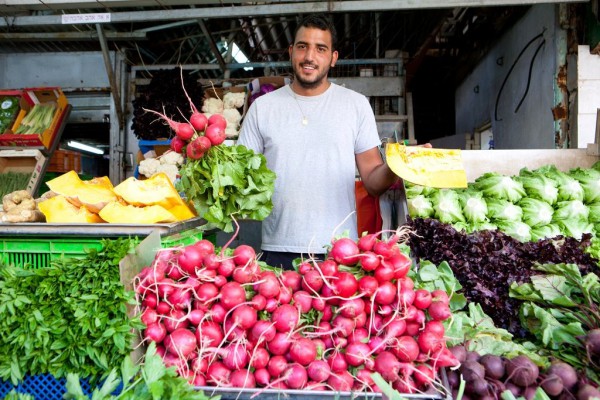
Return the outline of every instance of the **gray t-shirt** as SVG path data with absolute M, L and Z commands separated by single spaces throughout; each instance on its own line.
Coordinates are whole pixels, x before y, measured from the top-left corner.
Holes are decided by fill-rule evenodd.
M 355 184 L 356 172 L 355 155 L 380 145 L 375 119 L 367 98 L 361 94 L 332 83 L 322 95 L 308 97 L 296 95 L 288 85 L 256 99 L 245 116 L 238 143 L 265 155 L 268 167 L 277 174 L 273 199 L 273 212 L 263 221 L 262 238 L 262 249 L 270 251 L 323 254 L 333 238 L 347 232 L 353 238 L 357 238 L 357 222 L 355 210 Z

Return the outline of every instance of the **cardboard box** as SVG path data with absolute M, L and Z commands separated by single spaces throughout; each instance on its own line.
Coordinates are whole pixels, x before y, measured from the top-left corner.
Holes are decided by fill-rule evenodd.
M 60 127 L 67 115 L 68 101 L 60 88 L 56 87 L 50 87 L 46 88 L 34 88 L 24 89 L 20 101 L 21 110 L 11 130 L 10 131 L 0 135 L 0 146 L 31 147 L 42 147 L 48 150 L 52 148 Z M 42 104 L 53 101 L 57 103 L 57 108 L 52 123 L 45 131 L 34 134 L 14 134 L 23 119 L 35 104 Z
M 0 150 L 0 173 L 14 172 L 31 173 L 28 185 L 25 189 L 29 191 L 34 197 L 42 182 L 42 178 L 45 172 L 47 157 L 40 151 L 36 149 L 21 149 L 17 150 Z

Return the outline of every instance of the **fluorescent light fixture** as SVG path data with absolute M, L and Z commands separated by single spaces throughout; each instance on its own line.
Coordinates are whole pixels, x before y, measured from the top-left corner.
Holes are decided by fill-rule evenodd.
M 232 53 L 231 53 L 233 58 L 236 62 L 241 64 L 250 62 L 250 61 L 247 57 L 241 50 L 238 45 L 234 42 L 232 42 Z M 225 50 L 226 52 L 228 48 L 228 44 L 227 41 L 223 41 L 222 43 Z M 244 67 L 244 70 L 248 71 L 249 70 L 253 70 L 253 67 Z
M 98 148 L 75 141 L 70 141 L 66 144 L 70 147 L 84 151 L 100 155 L 104 155 L 104 151 Z

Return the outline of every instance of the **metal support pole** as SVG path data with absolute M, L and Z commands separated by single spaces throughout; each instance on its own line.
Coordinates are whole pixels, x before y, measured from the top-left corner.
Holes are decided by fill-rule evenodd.
M 109 53 L 106 40 L 102 26 L 100 24 L 96 24 L 96 27 L 106 69 L 111 89 L 111 93 L 115 104 L 116 113 L 117 113 L 119 129 L 122 130 L 124 125 L 124 114 L 121 102 L 119 89 L 116 81 L 112 67 Z

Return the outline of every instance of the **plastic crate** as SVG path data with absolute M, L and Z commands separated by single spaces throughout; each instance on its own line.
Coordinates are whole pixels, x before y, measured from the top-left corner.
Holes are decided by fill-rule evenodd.
M 83 258 L 89 251 L 94 249 L 98 250 L 102 248 L 101 239 L 97 238 L 4 238 L 0 237 L 0 261 L 5 264 L 11 264 L 19 267 L 36 269 L 48 267 L 52 260 L 63 258 Z M 189 245 L 203 238 L 203 232 L 196 229 L 185 231 L 161 238 L 161 244 L 163 248 Z M 139 238 L 140 242 L 144 238 Z
M 37 400 L 61 400 L 66 392 L 66 378 L 57 378 L 49 374 L 38 374 L 40 375 L 25 376 L 23 381 L 15 386 L 9 381 L 4 381 L 0 380 L 0 398 L 4 398 L 11 390 L 24 394 L 29 394 Z M 93 390 L 87 380 L 81 378 L 80 382 L 83 393 L 90 398 Z

